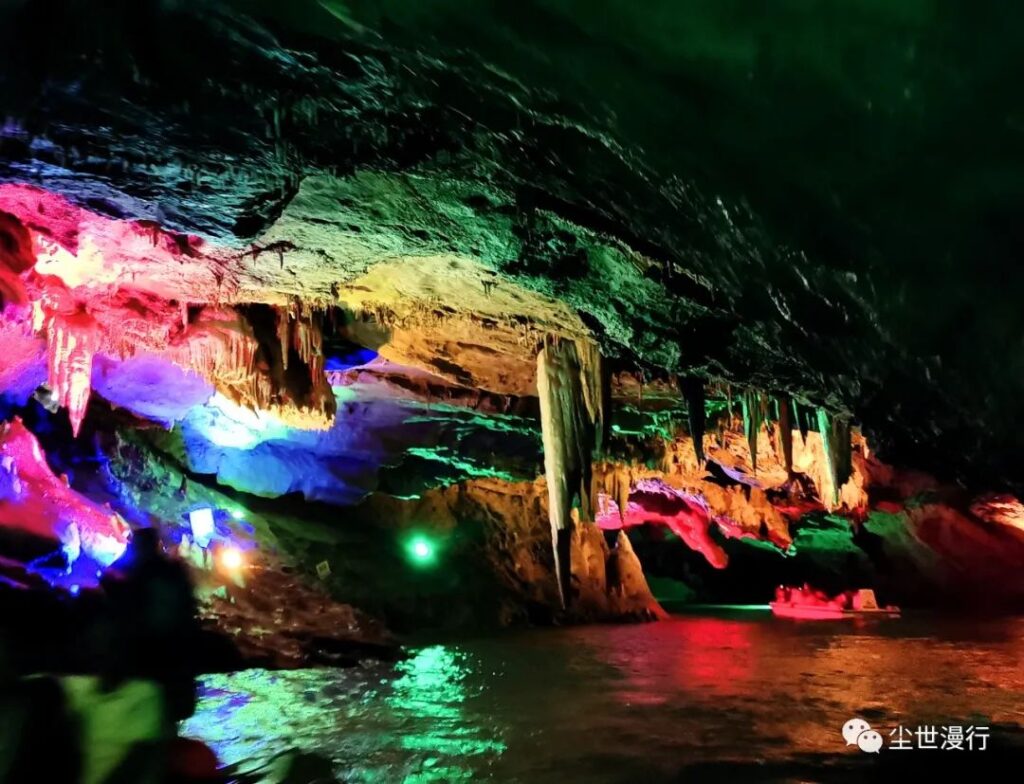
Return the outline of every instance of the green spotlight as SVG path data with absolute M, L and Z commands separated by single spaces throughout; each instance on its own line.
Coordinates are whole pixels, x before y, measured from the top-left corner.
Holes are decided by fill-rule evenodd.
M 406 550 L 411 561 L 416 565 L 425 566 L 433 563 L 436 559 L 436 548 L 433 542 L 425 536 L 421 535 L 415 535 L 406 542 Z

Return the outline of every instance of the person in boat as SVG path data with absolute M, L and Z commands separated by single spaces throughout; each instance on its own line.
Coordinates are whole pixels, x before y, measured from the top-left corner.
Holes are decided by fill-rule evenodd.
M 162 687 L 170 724 L 188 718 L 194 712 L 196 696 L 196 674 L 195 657 L 199 636 L 198 610 L 187 569 L 180 561 L 163 554 L 157 532 L 153 527 L 135 531 L 124 554 L 103 575 L 100 582 L 108 601 L 108 628 L 103 679 L 108 687 L 115 688 L 127 679 L 153 680 Z
M 822 605 L 828 605 L 832 603 L 830 597 L 822 591 L 811 587 L 809 583 L 805 583 L 803 590 L 804 597 L 807 599 L 809 604 Z
M 15 784 L 22 782 L 78 782 L 81 771 L 79 738 L 58 678 L 54 676 L 24 677 L 23 671 L 31 666 L 24 651 L 14 651 L 10 639 L 0 636 L 0 782 Z

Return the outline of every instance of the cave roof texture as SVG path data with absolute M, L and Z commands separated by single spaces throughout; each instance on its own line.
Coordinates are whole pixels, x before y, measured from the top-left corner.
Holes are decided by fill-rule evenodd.
M 375 313 L 392 328 L 388 336 L 355 335 L 392 360 L 429 368 L 487 392 L 532 395 L 537 341 L 549 333 L 595 339 L 609 361 L 651 379 L 679 374 L 789 395 L 852 416 L 879 451 L 953 478 L 1021 487 L 1024 407 L 1024 264 L 1024 104 L 1009 74 L 1021 74 L 1018 6 L 960 0 L 857 0 L 848 3 L 727 0 L 479 0 L 290 0 L 145 0 L 114 2 L 5 0 L 0 11 L 0 207 L 67 248 L 84 238 L 64 235 L 40 189 L 56 196 L 76 227 L 95 224 L 88 243 L 118 257 L 119 286 L 191 304 L 304 303 Z M 125 221 L 155 228 L 152 244 L 117 233 Z

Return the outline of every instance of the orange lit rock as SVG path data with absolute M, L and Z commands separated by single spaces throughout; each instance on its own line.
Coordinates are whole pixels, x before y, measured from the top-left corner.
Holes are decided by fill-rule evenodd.
M 386 520 L 397 529 L 425 529 L 441 539 L 469 521 L 484 528 L 484 554 L 506 597 L 498 617 L 506 623 L 523 620 L 524 606 L 543 607 L 550 618 L 578 621 L 625 619 L 656 619 L 663 614 L 647 587 L 639 561 L 623 535 L 613 549 L 606 544 L 603 531 L 593 524 L 577 523 L 572 527 L 569 550 L 571 569 L 568 609 L 563 612 L 554 571 L 548 515 L 548 493 L 543 477 L 533 482 L 512 483 L 494 479 L 480 479 L 429 491 L 417 499 L 403 500 L 375 494 L 354 512 L 357 519 Z
M 210 380 L 221 394 L 238 405 L 273 415 L 284 424 L 302 429 L 328 429 L 333 421 L 335 401 L 324 370 L 319 328 L 307 321 L 289 325 L 289 335 L 299 343 L 300 360 L 310 359 L 305 369 L 309 380 L 299 391 L 291 389 L 283 360 L 287 354 L 280 351 L 279 346 L 260 342 L 248 320 L 236 310 L 226 307 L 218 309 L 204 308 L 198 314 L 195 321 L 161 354 L 180 366 Z
M 632 617 L 645 620 L 666 619 L 668 615 L 652 595 L 641 565 L 625 532 L 621 530 L 616 539 L 616 546 L 611 551 L 607 564 L 607 590 L 610 597 L 611 610 L 614 615 L 624 617 Z
M 604 395 L 604 376 L 600 353 L 592 343 L 548 336 L 537 356 L 537 381 L 544 452 L 545 475 L 549 493 L 549 512 L 556 571 L 564 604 L 568 604 L 566 579 L 568 568 L 565 535 L 572 527 L 570 513 L 575 511 L 583 521 L 593 521 L 595 500 L 592 496 L 592 461 L 596 450 L 600 447 L 608 420 L 606 408 L 611 402 Z
M 983 521 L 1009 527 L 1024 532 L 1024 503 L 1012 495 L 1006 494 L 986 494 L 975 499 L 970 506 L 970 510 L 973 515 Z
M 625 533 L 618 532 L 615 547 L 609 547 L 602 530 L 591 524 L 581 524 L 574 528 L 571 541 L 572 583 L 573 596 L 570 605 L 570 612 L 574 618 L 582 620 L 599 620 L 609 618 L 644 620 L 666 619 L 667 615 L 652 595 L 640 564 Z

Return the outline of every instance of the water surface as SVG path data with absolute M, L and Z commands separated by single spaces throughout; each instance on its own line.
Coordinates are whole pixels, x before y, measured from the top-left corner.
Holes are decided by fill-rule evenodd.
M 862 622 L 797 622 L 749 611 L 678 617 L 658 624 L 532 630 L 416 647 L 408 662 L 353 670 L 252 671 L 205 677 L 200 707 L 183 732 L 208 741 L 224 760 L 255 769 L 286 748 L 314 751 L 331 759 L 340 780 L 359 782 L 499 781 L 532 783 L 724 780 L 794 781 L 828 779 L 832 772 L 864 777 L 887 759 L 903 757 L 920 766 L 947 768 L 958 757 L 976 763 L 1008 749 L 1024 722 L 1024 619 L 914 619 Z M 844 745 L 839 729 L 851 716 L 862 716 L 886 735 L 897 726 L 976 725 L 994 728 L 987 752 L 885 750 L 872 758 Z

